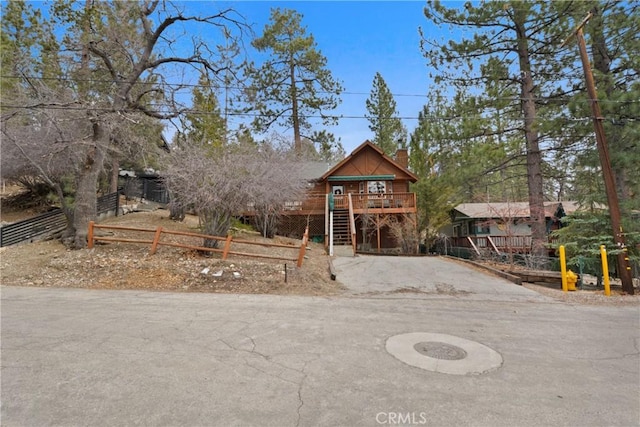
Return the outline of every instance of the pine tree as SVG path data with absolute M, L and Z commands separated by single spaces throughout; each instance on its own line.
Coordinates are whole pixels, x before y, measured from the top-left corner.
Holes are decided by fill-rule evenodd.
M 375 134 L 372 142 L 379 146 L 386 154 L 393 155 L 398 148 L 406 146 L 406 140 L 407 132 L 399 117 L 396 108 L 396 103 L 391 92 L 379 71 L 375 76 L 373 82 L 373 87 L 371 91 L 370 96 L 366 101 L 366 106 L 368 113 L 366 116 L 370 123 L 369 128 Z
M 61 72 L 57 58 L 59 50 L 59 45 L 54 35 L 54 26 L 52 22 L 43 19 L 41 12 L 30 3 L 23 0 L 14 0 L 2 5 L 2 27 L 0 33 L 0 64 L 2 64 L 2 76 L 0 89 L 3 94 L 10 93 L 20 82 L 19 75 L 38 76 L 49 78 L 57 78 L 61 76 Z
M 302 15 L 292 10 L 275 8 L 271 10 L 270 23 L 265 26 L 262 36 L 253 40 L 252 45 L 261 53 L 265 53 L 269 56 L 259 67 L 252 63 L 248 64 L 246 72 L 251 81 L 248 91 L 252 108 L 257 114 L 253 122 L 254 127 L 260 132 L 264 132 L 276 123 L 293 128 L 294 134 L 295 149 L 299 152 L 301 148 L 302 129 L 311 129 L 311 116 L 321 116 L 325 125 L 333 124 L 337 119 L 329 114 L 340 102 L 339 96 L 342 91 L 342 86 L 332 75 L 327 66 L 327 60 L 320 52 L 312 35 L 307 35 L 306 28 L 302 26 Z
M 441 43 L 423 38 L 423 51 L 429 63 L 437 72 L 437 80 L 458 88 L 472 88 L 481 94 L 494 82 L 500 81 L 505 82 L 504 88 L 517 89 L 518 97 L 511 98 L 510 109 L 519 108 L 522 149 L 526 157 L 527 186 L 531 220 L 533 255 L 544 256 L 546 252 L 545 246 L 547 241 L 544 208 L 543 153 L 538 104 L 550 92 L 549 77 L 561 67 L 555 55 L 560 38 L 566 29 L 566 13 L 571 4 L 563 2 L 554 3 L 517 1 L 508 3 L 490 2 L 475 6 L 467 2 L 463 8 L 449 8 L 436 1 L 430 1 L 425 9 L 425 17 L 435 25 L 457 28 L 471 34 L 459 40 L 449 40 Z M 546 38 L 536 37 L 539 33 L 545 34 Z M 487 112 L 483 109 L 478 109 L 482 114 Z
M 189 140 L 207 146 L 216 147 L 220 147 L 226 144 L 226 122 L 221 113 L 218 98 L 211 81 L 206 73 L 202 73 L 199 79 L 198 84 L 192 91 L 192 110 L 185 115 L 189 123 L 188 127 L 185 133 Z

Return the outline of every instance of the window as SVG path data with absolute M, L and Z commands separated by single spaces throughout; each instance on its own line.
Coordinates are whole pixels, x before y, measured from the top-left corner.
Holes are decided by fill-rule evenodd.
M 385 181 L 368 181 L 367 184 L 367 192 L 370 194 L 381 194 L 386 192 L 386 185 Z
M 484 234 L 490 234 L 490 224 L 486 221 L 481 221 L 475 220 L 477 221 L 474 221 L 472 230 L 475 235 Z

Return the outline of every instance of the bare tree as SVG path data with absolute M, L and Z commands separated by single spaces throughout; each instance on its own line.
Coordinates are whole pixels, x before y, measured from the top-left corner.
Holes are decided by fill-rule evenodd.
M 184 143 L 169 156 L 164 174 L 170 191 L 179 198 L 181 204 L 192 206 L 200 219 L 204 232 L 209 235 L 222 236 L 228 232 L 233 218 L 249 210 L 254 210 L 264 236 L 272 236 L 275 231 L 274 227 L 286 201 L 299 199 L 306 186 L 299 167 L 295 163 L 296 156 L 293 151 L 271 143 L 264 143 L 258 146 L 244 145 L 232 145 L 214 148 L 194 144 Z M 206 247 L 216 247 L 216 240 L 205 242 Z
M 401 250 L 403 254 L 414 254 L 418 253 L 420 237 L 417 227 L 417 221 L 415 215 L 404 214 L 400 217 L 394 216 L 390 216 L 388 223 L 389 231 L 391 235 L 400 245 Z
M 91 132 L 83 118 L 84 113 L 78 110 L 68 110 L 67 108 L 74 105 L 73 97 L 66 93 L 53 90 L 37 81 L 32 81 L 27 92 L 23 86 L 15 86 L 12 92 L 3 97 L 6 102 L 25 106 L 25 108 L 10 110 L 1 115 L 0 130 L 2 137 L 0 148 L 0 155 L 1 174 L 3 179 L 12 179 L 31 189 L 43 184 L 55 193 L 67 218 L 68 224 L 72 225 L 73 209 L 67 197 L 69 180 L 73 178 L 76 166 L 82 163 L 81 153 Z
M 242 161 L 242 156 L 238 151 L 229 149 L 217 149 L 214 156 L 211 149 L 195 144 L 183 144 L 172 152 L 163 172 L 167 186 L 172 195 L 177 196 L 182 206 L 191 206 L 199 217 L 203 230 L 206 234 L 218 236 L 224 235 L 228 232 L 233 216 L 245 210 L 249 201 L 249 193 L 245 190 L 243 177 L 249 176 L 250 171 Z M 212 247 L 216 246 L 215 242 L 208 242 L 207 246 Z
M 70 102 L 49 102 L 42 104 L 39 100 L 26 106 L 32 109 L 62 109 L 66 112 L 81 111 L 85 114 L 72 122 L 60 118 L 51 126 L 57 129 L 81 127 L 80 138 L 74 138 L 74 154 L 69 160 L 75 162 L 72 168 L 75 194 L 72 219 L 68 231 L 71 246 L 85 247 L 89 221 L 95 218 L 98 182 L 107 156 L 126 153 L 127 140 L 120 137 L 119 132 L 125 122 L 136 123 L 141 114 L 157 120 L 177 117 L 186 110 L 178 101 L 185 77 L 184 68 L 189 67 L 199 68 L 213 77 L 220 76 L 229 66 L 228 62 L 216 64 L 217 52 L 208 48 L 211 44 L 196 36 L 191 37 L 192 49 L 183 49 L 184 54 L 177 54 L 175 49 L 180 37 L 187 32 L 204 34 L 202 26 L 220 30 L 224 38 L 233 32 L 228 29 L 233 26 L 241 34 L 245 27 L 240 16 L 230 8 L 207 16 L 190 16 L 179 6 L 167 1 L 149 0 L 140 2 L 94 2 L 86 10 L 72 12 L 63 8 L 54 9 L 54 13 L 66 13 L 61 19 L 68 24 L 65 40 L 66 53 L 57 59 L 64 64 L 66 89 Z M 25 105 L 15 105 L 16 109 L 24 109 Z
M 74 193 L 81 170 L 92 150 L 96 149 L 91 140 L 95 128 L 86 119 L 87 114 L 83 105 L 77 101 L 73 90 L 51 87 L 39 79 L 24 78 L 30 83 L 26 86 L 17 86 L 2 99 L 10 104 L 23 106 L 8 111 L 0 117 L 2 141 L 1 149 L 1 178 L 16 180 L 28 188 L 43 185 L 53 192 L 67 218 L 68 224 L 67 232 L 74 229 Z M 155 128 L 159 139 L 160 131 L 157 123 L 150 123 L 149 117 L 139 113 L 114 113 L 102 115 L 102 127 L 106 129 L 110 136 L 108 144 L 96 148 L 105 153 L 105 159 L 111 154 L 131 159 L 152 157 L 149 149 L 156 146 L 149 143 L 149 130 Z
M 297 153 L 289 146 L 272 142 L 262 144 L 254 157 L 252 164 L 253 169 L 252 192 L 252 200 L 255 211 L 254 221 L 257 229 L 266 237 L 273 237 L 277 231 L 277 227 L 286 203 L 300 200 L 307 186 Z

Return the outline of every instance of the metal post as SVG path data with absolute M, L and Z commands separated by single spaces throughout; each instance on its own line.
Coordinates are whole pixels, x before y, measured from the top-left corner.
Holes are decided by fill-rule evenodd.
M 568 290 L 567 278 L 566 263 L 565 248 L 562 244 L 559 248 L 560 263 L 561 271 L 561 276 L 562 288 L 563 292 L 567 292 Z
M 607 252 L 604 245 L 600 245 L 600 249 L 602 266 L 602 270 L 604 287 L 604 293 L 606 296 L 610 296 L 610 282 L 609 278 L 608 265 Z

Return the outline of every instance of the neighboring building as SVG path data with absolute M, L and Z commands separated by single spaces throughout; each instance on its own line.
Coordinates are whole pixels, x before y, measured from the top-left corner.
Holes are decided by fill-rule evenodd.
M 352 247 L 353 251 L 376 252 L 386 252 L 401 246 L 390 234 L 388 224 L 391 218 L 404 222 L 416 214 L 416 198 L 414 193 L 409 192 L 409 184 L 417 181 L 417 177 L 408 170 L 408 160 L 407 149 L 399 150 L 394 158 L 387 156 L 374 144 L 366 140 L 348 156 L 332 168 L 322 171 L 322 165 L 307 164 L 302 167 L 308 167 L 309 189 L 305 199 L 286 203 L 278 230 L 279 234 L 301 236 L 308 225 L 311 238 L 317 241 L 324 241 L 325 245 L 343 245 Z
M 451 213 L 452 223 L 442 229 L 442 233 L 448 236 L 452 247 L 470 248 L 478 255 L 482 249 L 486 249 L 497 252 L 527 253 L 531 252 L 531 234 L 529 202 L 512 202 L 510 203 L 466 203 L 456 206 Z M 545 202 L 545 215 L 548 234 L 561 227 L 560 219 L 565 216 L 574 212 L 579 209 L 577 202 L 569 201 L 561 202 Z
M 118 191 L 128 199 L 138 198 L 166 205 L 169 203 L 169 194 L 164 183 L 164 179 L 159 174 L 152 170 L 146 170 L 137 174 L 135 171 L 121 169 L 119 172 L 119 178 Z

